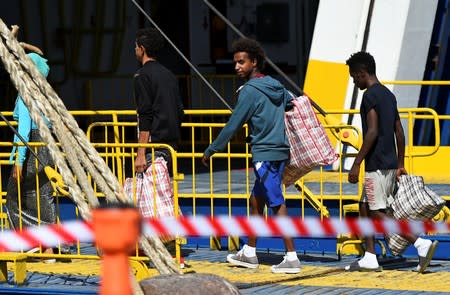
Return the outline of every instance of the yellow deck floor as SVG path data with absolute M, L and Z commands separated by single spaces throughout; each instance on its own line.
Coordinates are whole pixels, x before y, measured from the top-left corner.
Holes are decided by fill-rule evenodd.
M 219 275 L 234 283 L 245 284 L 264 285 L 269 284 L 292 285 L 319 286 L 355 288 L 384 289 L 410 291 L 450 292 L 450 272 L 441 271 L 422 274 L 413 271 L 387 270 L 380 272 L 367 273 L 361 272 L 346 273 L 341 268 L 305 265 L 302 268 L 301 273 L 293 275 L 283 274 L 271 274 L 269 265 L 262 265 L 255 270 L 232 266 L 226 263 L 220 262 L 212 262 L 193 260 L 187 260 L 186 265 L 185 272 L 208 273 Z M 91 275 L 100 275 L 100 260 L 92 260 L 76 259 L 69 263 L 59 262 L 51 264 L 47 264 L 42 262 L 31 262 L 27 263 L 27 271 L 45 274 L 65 274 L 86 276 Z M 151 276 L 159 274 L 155 269 L 148 269 Z

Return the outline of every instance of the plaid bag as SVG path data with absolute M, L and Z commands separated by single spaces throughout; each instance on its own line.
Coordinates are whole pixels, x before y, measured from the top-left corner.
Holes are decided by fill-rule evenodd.
M 135 180 L 132 178 L 126 178 L 124 185 L 124 190 L 126 195 L 140 210 L 143 217 L 154 217 L 156 212 L 156 217 L 167 217 L 174 216 L 174 203 L 173 192 L 170 180 L 166 161 L 161 157 L 157 157 L 144 173 L 137 173 Z M 153 169 L 155 170 L 155 175 L 152 175 Z
M 445 204 L 445 201 L 440 196 L 424 185 L 423 178 L 420 176 L 406 175 L 401 175 L 397 191 L 395 195 L 393 203 L 391 205 L 395 219 L 422 220 L 430 220 L 440 211 Z M 408 240 L 397 234 L 390 234 L 386 236 L 386 240 L 393 255 L 401 255 L 410 244 Z
M 410 244 L 410 242 L 401 236 L 397 234 L 390 234 L 385 237 L 388 244 L 388 246 L 394 256 L 397 256 L 403 254 L 403 253 Z
M 285 113 L 285 128 L 288 138 L 290 146 L 290 157 L 289 162 L 285 169 L 283 176 L 283 183 L 287 186 L 292 184 L 317 166 L 332 164 L 338 158 L 322 125 L 318 119 L 312 108 L 308 96 L 300 96 L 292 100 L 293 105 L 293 109 Z
M 431 220 L 442 209 L 445 204 L 445 200 L 423 184 L 423 177 L 410 175 L 402 175 L 399 182 L 399 186 L 393 202 L 391 206 L 394 212 L 394 217 L 397 219 L 424 220 Z

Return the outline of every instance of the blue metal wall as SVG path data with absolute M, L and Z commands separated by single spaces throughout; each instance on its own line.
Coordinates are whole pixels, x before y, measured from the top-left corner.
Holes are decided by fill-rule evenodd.
M 449 45 L 450 33 L 450 20 L 448 12 L 449 6 L 448 0 L 440 0 L 438 4 L 433 32 L 429 52 L 426 69 L 424 75 L 424 80 L 450 80 L 450 49 Z M 423 86 L 421 92 L 419 103 L 419 107 L 427 107 L 432 108 L 442 115 L 450 115 L 450 86 Z M 415 125 L 414 132 L 415 144 L 420 145 L 430 145 L 434 144 L 434 128 L 429 120 L 425 121 L 421 120 L 417 120 Z M 441 124 L 441 145 L 450 145 L 450 120 L 444 120 Z

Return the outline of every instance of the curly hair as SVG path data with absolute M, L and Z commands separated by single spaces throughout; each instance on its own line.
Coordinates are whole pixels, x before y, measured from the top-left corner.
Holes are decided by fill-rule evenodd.
M 349 67 L 350 71 L 355 71 L 353 72 L 362 71 L 366 71 L 368 74 L 373 75 L 376 73 L 376 64 L 374 58 L 370 53 L 361 51 L 353 54 L 350 57 L 346 62 L 346 63 Z
M 240 38 L 242 39 L 235 40 L 232 44 L 232 53 L 234 54 L 238 52 L 246 52 L 251 60 L 255 60 L 256 58 L 257 63 L 257 67 L 259 70 L 263 70 L 265 66 L 265 53 L 263 49 L 259 43 L 255 40 L 246 38 Z
M 157 57 L 159 52 L 164 46 L 165 42 L 163 37 L 157 29 L 153 28 L 144 28 L 138 30 L 136 34 L 136 44 L 139 46 L 144 46 L 147 56 L 152 57 Z

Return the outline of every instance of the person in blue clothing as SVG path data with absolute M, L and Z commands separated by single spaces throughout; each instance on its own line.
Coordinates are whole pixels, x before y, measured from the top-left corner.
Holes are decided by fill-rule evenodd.
M 201 161 L 207 166 L 210 158 L 213 154 L 222 151 L 235 133 L 247 122 L 251 131 L 248 140 L 251 147 L 252 159 L 256 180 L 250 196 L 251 211 L 252 215 L 262 215 L 265 205 L 271 208 L 274 214 L 280 216 L 287 216 L 287 210 L 282 190 L 282 175 L 289 156 L 290 148 L 285 132 L 284 115 L 292 97 L 283 85 L 278 81 L 269 76 L 260 74 L 264 67 L 265 53 L 257 41 L 250 39 L 242 38 L 232 43 L 232 49 L 234 56 L 235 69 L 238 76 L 247 81 L 240 89 L 237 104 L 229 120 L 217 137 L 205 151 Z M 250 268 L 257 268 L 259 264 L 256 254 L 256 237 L 249 237 L 248 242 L 242 249 L 235 254 L 228 255 L 227 261 L 232 264 Z M 284 241 L 287 253 L 280 264 L 272 266 L 272 273 L 300 273 L 300 263 L 292 239 L 285 237 Z
M 45 166 L 54 165 L 47 147 L 43 146 L 38 148 L 37 153 L 40 159 L 43 163 L 39 162 L 36 169 L 36 158 L 28 151 L 26 146 L 14 146 L 10 156 L 10 161 L 13 166 L 8 182 L 7 187 L 6 204 L 10 226 L 16 230 L 20 230 L 25 227 L 34 226 L 41 224 L 51 224 L 56 222 L 56 212 L 53 195 L 53 190 L 51 184 L 44 171 Z M 43 142 L 36 125 L 32 120 L 28 109 L 19 94 L 16 100 L 13 114 L 13 118 L 18 122 L 18 132 L 26 142 Z M 46 59 L 35 53 L 28 53 L 27 55 L 34 63 L 41 74 L 47 78 L 49 71 L 49 67 Z M 53 248 L 47 248 L 44 252 L 48 254 L 53 253 Z M 22 142 L 16 134 L 13 141 L 16 143 Z M 49 121 L 44 117 L 49 127 L 51 127 Z M 19 196 L 18 183 L 20 183 L 20 194 Z M 38 182 L 35 179 L 37 174 Z M 49 262 L 54 260 L 45 260 Z

